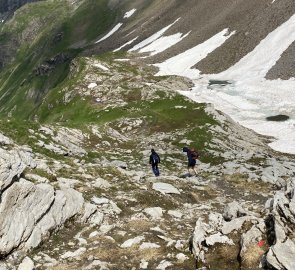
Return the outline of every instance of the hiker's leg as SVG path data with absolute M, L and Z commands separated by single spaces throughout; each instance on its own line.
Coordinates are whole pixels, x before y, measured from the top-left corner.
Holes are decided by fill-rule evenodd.
M 193 166 L 193 170 L 196 176 L 198 175 L 198 171 L 195 166 L 194 168 Z
M 152 170 L 156 177 L 156 173 L 157 174 L 155 165 L 152 165 Z
M 155 173 L 156 171 L 155 175 L 158 176 L 160 175 L 159 168 L 158 169 L 158 165 L 159 164 L 155 165 Z
M 188 175 L 191 176 L 191 167 L 188 167 Z

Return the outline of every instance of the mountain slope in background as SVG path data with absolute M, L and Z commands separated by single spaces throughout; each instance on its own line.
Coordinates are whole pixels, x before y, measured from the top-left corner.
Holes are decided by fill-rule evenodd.
M 276 150 L 295 154 L 294 108 L 293 91 L 293 68 L 292 55 L 294 43 L 294 2 L 286 0 L 274 1 L 268 0 L 258 1 L 193 1 L 187 0 L 180 3 L 176 1 L 99 1 L 60 2 L 51 0 L 28 4 L 17 11 L 12 18 L 1 25 L 1 47 L 0 60 L 2 64 L 0 97 L 1 111 L 3 115 L 14 115 L 35 118 L 35 110 L 50 90 L 55 88 L 68 76 L 70 61 L 78 55 L 88 56 L 115 51 L 143 52 L 144 57 L 138 59 L 149 64 L 167 63 L 168 68 L 161 74 L 187 76 L 195 81 L 195 86 L 190 97 L 196 101 L 212 103 L 219 109 L 230 115 L 237 122 L 262 134 L 277 138 L 270 145 Z M 288 121 L 275 122 L 268 120 L 281 115 Z M 225 81 L 229 84 L 225 87 L 210 81 Z M 195 54 L 190 55 L 191 50 L 195 50 Z

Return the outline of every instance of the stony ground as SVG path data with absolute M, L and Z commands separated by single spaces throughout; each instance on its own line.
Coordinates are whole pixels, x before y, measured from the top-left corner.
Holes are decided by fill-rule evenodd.
M 1 203 L 0 213 L 4 218 L 0 223 L 2 269 L 208 269 L 258 269 L 264 255 L 271 252 L 263 266 L 278 269 L 293 269 L 285 263 L 285 255 L 280 254 L 270 236 L 273 232 L 273 227 L 264 223 L 272 212 L 272 223 L 278 222 L 273 218 L 284 216 L 285 223 L 280 227 L 287 231 L 292 229 L 293 214 L 283 207 L 277 212 L 275 205 L 292 205 L 292 196 L 284 197 L 284 190 L 288 188 L 289 195 L 294 179 L 295 164 L 293 158 L 273 152 L 265 145 L 270 138 L 263 138 L 240 126 L 209 106 L 194 103 L 178 95 L 175 90 L 190 89 L 190 82 L 180 78 L 155 78 L 149 69 L 138 67 L 138 63 L 125 64 L 115 59 L 85 58 L 73 64 L 71 76 L 76 80 L 58 91 L 59 102 L 54 101 L 55 95 L 46 99 L 39 110 L 39 120 L 45 119 L 44 107 L 50 107 L 52 112 L 44 123 L 19 123 L 12 119 L 1 121 Z M 186 169 L 186 157 L 182 151 L 182 146 L 196 146 L 201 154 L 197 177 L 189 175 Z M 160 178 L 153 176 L 148 160 L 151 148 L 155 148 L 162 158 Z M 73 110 L 61 110 L 73 106 L 78 106 L 84 99 L 91 103 L 91 114 L 85 106 L 74 122 L 72 116 Z M 285 235 L 289 240 L 287 248 L 293 248 L 291 231 Z M 187 115 L 194 116 L 187 120 Z M 271 203 L 274 196 L 276 203 Z
M 155 77 L 153 67 L 141 65 L 145 61 L 150 64 L 160 62 L 203 42 L 225 28 L 236 30 L 236 34 L 197 65 L 202 73 L 215 73 L 227 69 L 252 50 L 262 39 L 293 15 L 295 7 L 294 2 L 287 0 L 242 1 L 222 0 L 178 1 L 111 1 L 71 1 L 67 2 L 43 1 L 20 8 L 11 19 L 1 23 L 0 56 L 1 102 L 0 138 L 0 270 L 63 269 L 217 269 L 258 269 L 295 270 L 295 255 L 295 158 L 275 152 L 266 146 L 273 139 L 262 137 L 242 127 L 209 105 L 194 103 L 178 94 L 177 90 L 190 91 L 192 84 L 187 79 L 176 77 Z M 132 59 L 132 55 L 110 52 L 136 37 L 141 42 L 177 19 L 181 19 L 165 35 L 192 32 L 186 39 L 154 57 Z M 271 79 L 282 78 L 287 79 L 295 75 L 292 60 L 293 43 L 267 75 Z M 183 146 L 195 147 L 201 152 L 197 175 L 188 175 L 186 168 L 186 157 L 182 151 Z M 160 177 L 153 176 L 148 160 L 152 147 L 161 155 Z M 114 35 L 99 44 L 94 43 L 98 38 L 104 36 L 118 20 L 124 23 Z M 132 18 L 123 18 L 125 12 L 133 8 L 138 9 Z

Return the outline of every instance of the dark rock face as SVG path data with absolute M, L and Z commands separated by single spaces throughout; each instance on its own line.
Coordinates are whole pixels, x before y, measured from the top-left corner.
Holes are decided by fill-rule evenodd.
M 0 15 L 1 13 L 12 12 L 14 11 L 23 5 L 30 2 L 35 2 L 39 0 L 0 0 Z
M 57 65 L 62 64 L 70 60 L 70 56 L 64 53 L 61 53 L 47 60 L 36 68 L 34 69 L 33 73 L 37 76 L 44 76 L 49 74 Z

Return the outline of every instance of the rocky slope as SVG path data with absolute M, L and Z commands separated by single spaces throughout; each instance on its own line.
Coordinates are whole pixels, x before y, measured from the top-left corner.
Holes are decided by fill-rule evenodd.
M 218 73 L 226 70 L 252 51 L 269 34 L 291 18 L 295 10 L 294 2 L 289 0 L 237 1 L 225 0 L 217 2 L 213 1 L 196 1 L 186 0 L 181 2 L 175 1 L 142 0 L 134 2 L 130 1 L 99 1 L 85 0 L 72 3 L 67 1 L 59 2 L 48 0 L 20 7 L 10 20 L 0 24 L 0 66 L 3 70 L 0 75 L 1 85 L 0 94 L 6 97 L 1 99 L 2 113 L 23 116 L 17 110 L 23 111 L 22 105 L 15 96 L 22 96 L 26 101 L 26 108 L 35 108 L 46 94 L 66 77 L 71 59 L 81 52 L 85 55 L 100 54 L 119 49 L 123 51 L 146 52 L 150 53 L 146 45 L 156 40 L 156 32 L 160 41 L 165 37 L 170 45 L 143 60 L 149 63 L 159 63 L 204 42 L 225 29 L 235 32 L 233 36 L 205 57 L 195 65 L 201 73 Z M 294 77 L 292 60 L 293 44 L 292 42 L 280 59 L 269 71 L 266 77 L 270 79 L 282 78 L 287 79 Z M 66 56 L 67 61 L 52 61 L 53 59 L 60 58 L 60 54 Z M 33 104 L 29 103 L 33 95 L 34 100 Z M 152 52 L 158 45 L 153 44 Z M 111 30 L 116 30 L 107 37 Z M 127 13 L 133 10 L 135 13 Z M 23 90 L 19 90 L 19 84 Z M 33 115 L 31 109 L 29 115 Z M 8 69 L 8 65 L 13 65 Z
M 189 79 L 176 76 L 155 76 L 158 70 L 149 64 L 165 60 L 208 39 L 230 25 L 232 29 L 224 32 L 227 37 L 235 29 L 235 34 L 196 65 L 202 73 L 223 71 L 248 53 L 269 33 L 291 17 L 294 12 L 294 3 L 286 0 L 240 1 L 156 1 L 56 1 L 46 0 L 22 6 L 11 18 L 0 25 L 0 59 L 1 63 L 0 84 L 0 266 L 0 270 L 49 269 L 238 269 L 294 269 L 294 234 L 295 216 L 294 199 L 295 163 L 294 156 L 275 152 L 266 145 L 274 138 L 261 136 L 241 126 L 209 104 L 196 103 L 184 97 L 192 92 L 193 83 Z M 197 176 L 188 175 L 186 168 L 186 157 L 182 151 L 183 146 L 196 147 L 201 155 Z M 158 46 L 141 51 L 147 38 L 154 41 L 172 36 L 178 41 L 180 32 L 182 40 L 158 54 L 150 55 Z M 288 78 L 292 75 L 289 58 L 292 45 L 268 75 L 273 78 L 281 77 Z M 154 177 L 148 162 L 151 147 L 155 148 L 162 158 L 159 177 Z M 165 36 L 154 35 L 166 26 Z M 210 85 L 205 88 L 215 94 Z M 213 82 L 222 88 L 224 83 Z M 135 50 L 125 53 L 135 45 Z
M 82 58 L 73 65 L 71 77 L 75 79 L 74 84 L 70 84 L 71 80 L 59 91 L 59 100 L 54 95 L 45 100 L 38 113 L 41 120 L 47 119 L 46 124 L 27 122 L 20 123 L 12 119 L 1 122 L 1 186 L 1 221 L 0 225 L 2 269 L 189 269 L 209 267 L 213 269 L 258 269 L 260 263 L 267 269 L 292 269 L 292 257 L 283 251 L 293 249 L 292 227 L 294 223 L 293 210 L 293 187 L 295 164 L 293 159 L 274 152 L 265 146 L 266 139 L 236 124 L 212 107 L 194 103 L 176 93 L 177 88 L 190 90 L 190 82 L 178 77 L 154 78 L 152 69 L 139 65 L 136 61 L 122 62 L 119 57 Z M 183 145 L 196 146 L 201 152 L 198 176 L 188 176 L 186 169 L 186 158 L 182 151 Z M 160 178 L 153 177 L 147 160 L 152 147 L 157 149 L 162 158 Z M 87 107 L 83 100 L 88 100 L 92 110 Z M 49 106 L 52 113 L 44 113 Z M 195 116 L 188 119 L 187 115 Z

